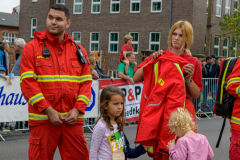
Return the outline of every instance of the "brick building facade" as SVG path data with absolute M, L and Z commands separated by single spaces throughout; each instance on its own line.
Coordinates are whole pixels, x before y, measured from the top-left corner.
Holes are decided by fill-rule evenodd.
M 31 40 L 32 32 L 36 30 L 41 31 L 45 30 L 45 23 L 48 11 L 51 5 L 55 3 L 63 3 L 69 8 L 70 12 L 71 26 L 66 30 L 67 34 L 73 35 L 75 41 L 79 42 L 88 52 L 96 50 L 105 53 L 116 52 L 120 53 L 122 45 L 124 44 L 123 39 L 125 35 L 130 33 L 134 36 L 133 43 L 136 53 L 141 54 L 141 51 L 148 49 L 157 50 L 160 48 L 164 50 L 168 49 L 168 37 L 170 26 L 179 20 L 187 20 L 193 25 L 194 31 L 194 43 L 190 49 L 193 54 L 204 54 L 205 39 L 207 18 L 206 10 L 207 8 L 207 0 L 133 0 L 93 0 L 66 0 L 35 0 L 29 1 L 21 0 L 20 24 L 20 37 L 24 38 L 27 42 Z M 223 42 L 219 41 L 219 45 L 213 44 L 217 41 L 215 37 L 218 33 L 220 29 L 219 24 L 224 14 L 230 9 L 230 14 L 233 14 L 234 4 L 239 3 L 239 0 L 213 0 L 212 21 L 212 35 L 211 54 L 223 55 Z M 228 54 L 225 56 L 230 56 L 230 49 L 227 50 Z M 232 43 L 229 37 L 228 46 Z

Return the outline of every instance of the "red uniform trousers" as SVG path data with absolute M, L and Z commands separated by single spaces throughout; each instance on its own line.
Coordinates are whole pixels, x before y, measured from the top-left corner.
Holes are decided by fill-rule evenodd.
M 30 136 L 28 142 L 30 142 L 29 149 L 29 160 L 53 160 L 53 158 L 55 151 L 57 147 L 58 146 L 62 160 L 88 160 L 89 158 L 89 153 L 84 135 L 83 136 L 84 130 L 82 125 L 74 125 L 72 126 L 65 123 L 62 124 L 58 126 L 55 126 L 50 123 L 47 124 L 39 126 L 30 126 Z
M 240 160 L 240 131 L 234 130 L 232 128 L 231 133 L 232 131 L 232 136 L 231 136 L 230 141 L 231 143 L 230 142 L 229 155 L 229 159 L 232 160 Z

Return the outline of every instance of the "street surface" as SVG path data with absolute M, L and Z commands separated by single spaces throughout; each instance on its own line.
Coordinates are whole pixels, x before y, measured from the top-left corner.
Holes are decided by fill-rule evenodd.
M 227 121 L 220 145 L 218 149 L 215 147 L 219 134 L 222 125 L 223 119 L 219 117 L 217 117 L 213 119 L 201 118 L 201 120 L 197 120 L 198 128 L 198 132 L 205 135 L 207 137 L 210 144 L 213 149 L 215 155 L 214 160 L 228 160 L 228 153 L 229 143 L 230 145 L 229 139 L 231 135 L 229 122 Z M 14 132 L 16 133 L 3 133 L 3 137 L 7 140 L 5 142 L 1 140 L 0 141 L 0 160 L 27 160 L 28 158 L 28 142 L 27 142 L 29 135 L 29 133 L 18 133 Z M 134 141 L 135 139 L 137 126 L 136 124 L 132 124 L 130 125 L 125 127 L 124 131 L 127 136 L 131 146 L 133 149 L 135 146 Z M 87 141 L 88 147 L 89 149 L 90 147 L 92 133 L 84 133 L 85 136 Z M 146 154 L 136 159 L 141 160 L 146 160 L 151 159 Z M 60 155 L 58 149 L 55 155 L 54 160 L 61 160 Z

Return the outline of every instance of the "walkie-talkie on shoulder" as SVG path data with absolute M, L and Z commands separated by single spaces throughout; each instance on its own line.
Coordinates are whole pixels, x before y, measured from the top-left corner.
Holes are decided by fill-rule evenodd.
M 45 57 L 49 57 L 51 54 L 49 50 L 50 49 L 47 49 L 46 45 L 44 41 L 45 40 L 43 40 L 45 48 L 44 48 L 42 52 L 44 58 Z
M 79 60 L 81 64 L 86 64 L 87 62 L 87 61 L 83 53 L 82 52 L 81 48 L 74 42 L 75 45 L 77 49 L 76 53 L 78 57 L 78 61 Z

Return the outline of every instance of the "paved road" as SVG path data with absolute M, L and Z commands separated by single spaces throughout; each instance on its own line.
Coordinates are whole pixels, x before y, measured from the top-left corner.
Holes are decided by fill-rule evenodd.
M 225 160 L 229 159 L 228 156 L 229 138 L 231 134 L 230 135 L 229 129 L 230 131 L 230 126 L 228 122 L 227 121 L 226 125 L 220 146 L 217 150 L 215 147 L 223 119 L 221 118 L 215 118 L 210 120 L 203 118 L 205 119 L 197 120 L 198 128 L 198 132 L 205 135 L 208 139 L 210 144 L 212 147 L 215 154 L 214 160 Z M 0 160 L 26 160 L 28 159 L 27 152 L 28 145 L 27 138 L 29 137 L 29 133 L 23 134 L 18 134 L 20 133 L 16 134 L 8 134 L 3 136 L 6 138 L 6 141 L 4 142 L 0 140 Z M 135 147 L 134 143 L 137 125 L 131 125 L 130 126 L 126 126 L 124 130 L 129 140 L 131 147 Z M 86 138 L 88 145 L 89 148 L 92 134 L 90 133 L 85 133 Z M 150 159 L 146 154 L 136 159 L 141 160 L 146 160 Z M 54 160 L 59 160 L 61 159 L 58 150 L 57 151 L 55 155 Z

